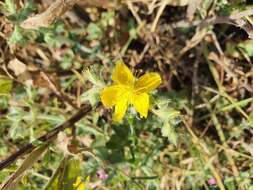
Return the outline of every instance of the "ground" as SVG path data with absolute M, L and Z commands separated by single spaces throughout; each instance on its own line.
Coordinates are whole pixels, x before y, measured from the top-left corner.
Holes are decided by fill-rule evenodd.
M 253 190 L 253 127 L 253 96 L 253 68 L 251 59 L 253 55 L 252 2 L 244 0 L 229 1 L 225 0 L 126 0 L 122 1 L 76 0 L 39 0 L 6 0 L 0 3 L 1 8 L 0 19 L 0 173 L 1 190 L 13 189 L 24 190 L 44 189 L 49 190 L 81 190 L 85 189 L 136 190 L 202 189 Z M 152 83 L 154 78 L 146 78 L 145 85 L 151 88 L 147 91 L 149 104 L 142 99 L 137 106 L 129 104 L 125 114 L 120 121 L 115 121 L 114 117 L 117 107 L 105 105 L 101 98 L 103 90 L 115 84 L 115 69 L 118 63 L 124 64 L 126 68 L 117 76 L 125 79 L 124 72 L 129 72 L 136 79 L 154 72 L 161 82 Z M 125 98 L 126 92 L 118 98 L 116 89 L 109 97 L 110 101 L 119 103 Z M 148 115 L 143 114 L 148 108 Z

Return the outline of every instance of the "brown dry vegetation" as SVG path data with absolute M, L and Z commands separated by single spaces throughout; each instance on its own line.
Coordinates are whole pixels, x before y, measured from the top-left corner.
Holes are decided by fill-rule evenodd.
M 252 134 L 253 120 L 252 116 L 253 102 L 253 68 L 252 64 L 253 46 L 252 8 L 249 1 L 237 1 L 215 0 L 210 1 L 190 0 L 136 0 L 114 1 L 42 0 L 32 3 L 36 7 L 23 18 L 17 13 L 25 8 L 25 1 L 15 0 L 16 12 L 9 14 L 3 1 L 3 12 L 0 17 L 0 86 L 4 90 L 7 81 L 11 81 L 11 89 L 0 91 L 1 104 L 0 111 L 0 150 L 1 168 L 0 181 L 12 173 L 12 178 L 2 183 L 2 189 L 7 189 L 15 185 L 16 178 L 26 176 L 27 182 L 20 181 L 17 189 L 37 189 L 45 186 L 56 168 L 60 168 L 59 160 L 71 160 L 73 154 L 78 155 L 83 151 L 101 159 L 101 165 L 88 165 L 94 162 L 93 156 L 79 156 L 81 172 L 83 176 L 91 176 L 91 189 L 209 189 L 248 190 L 253 189 L 253 147 Z M 84 94 L 95 85 L 84 70 L 94 68 L 97 75 L 101 70 L 101 77 L 109 84 L 114 62 L 122 58 L 137 76 L 150 71 L 158 72 L 162 78 L 162 84 L 154 97 L 164 97 L 171 100 L 169 106 L 174 109 L 180 111 L 180 123 L 176 125 L 167 138 L 163 137 L 160 121 L 149 115 L 148 121 L 140 120 L 129 114 L 121 127 L 132 126 L 135 132 L 128 136 L 127 143 L 123 145 L 124 159 L 117 163 L 122 149 L 116 147 L 117 152 L 105 158 L 96 146 L 104 139 L 106 148 L 111 151 L 115 151 L 111 146 L 121 144 L 122 137 L 112 136 L 118 133 L 111 119 L 111 112 L 100 105 L 93 104 L 93 112 L 85 100 L 91 101 L 91 94 Z M 44 164 L 45 160 L 40 157 L 46 149 L 38 153 L 31 163 L 36 162 L 39 157 L 43 164 L 37 164 L 32 172 L 13 175 L 13 171 L 21 164 L 16 162 L 41 145 L 41 141 L 47 144 L 57 137 L 58 132 L 71 127 L 62 138 L 67 144 L 56 142 L 47 149 L 53 159 Z M 95 174 L 99 167 L 104 168 L 111 177 L 105 182 L 98 180 Z M 42 136 L 39 143 L 25 145 Z M 81 119 L 79 129 L 72 126 Z M 215 179 L 215 186 L 208 183 L 209 179 Z M 84 127 L 90 128 L 98 132 L 85 131 Z M 171 143 L 176 135 L 177 145 Z M 39 119 L 47 116 L 48 120 Z M 58 126 L 56 132 L 51 130 Z M 69 187 L 58 186 L 68 190 Z M 17 126 L 12 125 L 19 120 Z M 79 145 L 72 142 L 77 140 Z M 72 120 L 66 120 L 72 116 Z M 34 178 L 34 172 L 38 178 Z M 7 169 L 13 167 L 12 171 Z

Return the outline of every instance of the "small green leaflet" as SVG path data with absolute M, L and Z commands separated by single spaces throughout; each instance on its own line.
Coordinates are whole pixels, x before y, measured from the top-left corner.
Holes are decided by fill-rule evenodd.
M 173 126 L 168 122 L 164 122 L 162 127 L 161 130 L 163 136 L 168 138 L 169 141 L 175 145 L 177 144 L 178 135 L 177 134 L 175 130 L 174 126 Z
M 162 125 L 161 131 L 163 136 L 168 138 L 168 140 L 172 143 L 176 145 L 178 136 L 175 130 L 175 126 L 180 122 L 180 112 L 170 107 L 169 102 L 170 104 L 170 101 L 163 98 L 159 99 L 161 100 L 156 100 L 158 101 L 154 104 L 157 106 L 156 110 L 153 106 L 152 112 L 157 116 L 160 118 Z

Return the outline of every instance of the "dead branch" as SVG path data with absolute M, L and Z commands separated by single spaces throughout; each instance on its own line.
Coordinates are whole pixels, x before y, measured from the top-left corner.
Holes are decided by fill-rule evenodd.
M 42 13 L 28 18 L 24 21 L 21 23 L 21 27 L 25 28 L 26 29 L 37 29 L 40 27 L 49 27 L 53 22 L 67 11 L 72 8 L 73 5 L 80 1 L 81 0 L 58 0 L 51 4 L 47 10 Z
M 104 1 L 98 0 L 87 1 L 81 0 L 58 0 L 54 2 L 53 2 L 44 12 L 28 18 L 24 21 L 22 22 L 20 26 L 26 29 L 37 29 L 41 27 L 48 27 L 58 18 L 73 7 L 73 5 L 77 4 L 83 7 L 91 7 L 112 8 L 117 8 L 119 3 L 115 2 L 117 1 L 103 0 Z
M 199 26 L 201 28 L 216 24 L 228 24 L 233 25 L 242 29 L 246 31 L 249 36 L 249 38 L 253 39 L 253 26 L 245 17 L 253 15 L 253 9 L 249 9 L 241 12 L 235 13 L 234 13 L 228 16 L 216 16 L 203 20 L 199 20 L 191 22 L 182 21 L 175 23 L 171 24 L 171 25 L 173 28 L 182 27 Z
M 90 105 L 86 104 L 75 114 L 70 118 L 62 124 L 50 131 L 44 135 L 38 138 L 36 141 L 40 142 L 47 143 L 53 140 L 57 137 L 57 134 L 61 131 L 65 130 L 67 128 L 73 127 L 73 125 L 81 119 L 89 112 L 93 109 L 92 108 Z M 20 148 L 19 150 L 0 162 L 0 170 L 1 170 L 7 167 L 18 159 L 19 157 L 24 155 L 30 152 L 36 148 L 37 146 L 36 147 L 33 143 L 29 143 Z
M 249 38 L 253 39 L 253 25 L 247 21 L 249 20 L 242 18 L 246 16 L 241 13 L 238 13 L 238 14 L 225 17 L 220 17 L 216 16 L 212 18 L 206 20 L 201 23 L 200 22 L 200 27 L 204 27 L 209 25 L 212 24 L 228 24 L 233 25 L 242 29 L 248 34 Z M 253 15 L 253 10 L 248 10 L 244 12 L 251 15 Z

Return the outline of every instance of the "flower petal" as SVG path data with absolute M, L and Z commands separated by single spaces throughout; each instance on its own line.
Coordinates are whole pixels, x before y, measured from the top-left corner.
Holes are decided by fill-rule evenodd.
M 133 75 L 127 66 L 121 61 L 117 61 L 116 66 L 113 72 L 112 79 L 115 83 L 120 84 L 126 85 L 130 86 L 133 85 L 135 79 Z
M 116 122 L 117 122 L 121 121 L 125 114 L 127 109 L 129 98 L 128 100 L 127 96 L 125 96 L 119 99 L 118 100 L 115 106 L 115 111 L 113 116 L 113 120 Z
M 101 101 L 105 107 L 111 107 L 115 105 L 118 99 L 124 92 L 124 88 L 120 85 L 114 85 L 107 87 L 103 89 L 100 95 Z
M 73 187 L 77 190 L 85 190 L 85 183 L 83 182 L 82 181 L 80 176 L 78 176 L 75 183 L 74 182 Z
M 133 96 L 132 103 L 136 110 L 142 117 L 147 118 L 149 106 L 149 95 L 147 93 L 144 93 L 140 94 L 136 94 Z
M 161 83 L 161 78 L 159 74 L 154 72 L 150 73 L 145 74 L 138 79 L 135 84 L 134 89 L 135 87 L 135 92 L 138 93 L 150 92 L 151 91 L 158 87 Z

